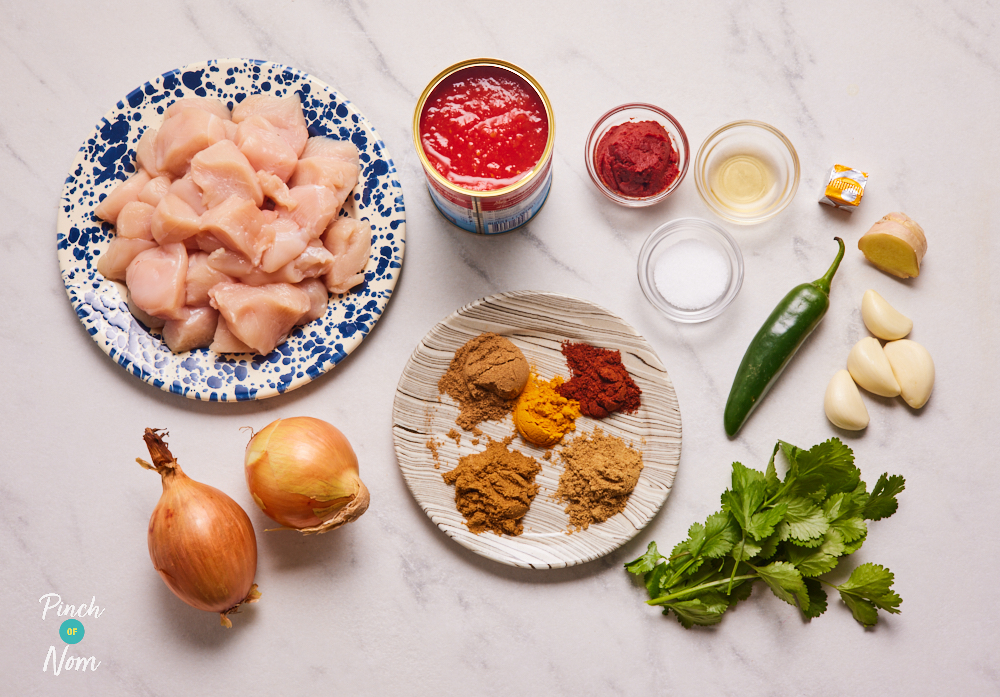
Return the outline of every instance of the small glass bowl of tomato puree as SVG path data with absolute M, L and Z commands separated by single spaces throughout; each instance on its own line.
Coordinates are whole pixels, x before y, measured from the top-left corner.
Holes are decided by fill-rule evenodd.
M 586 142 L 585 157 L 588 171 L 597 188 L 610 200 L 627 207 L 642 207 L 658 203 L 675 191 L 687 172 L 689 161 L 689 147 L 685 131 L 672 115 L 659 107 L 643 103 L 629 103 L 614 108 L 603 115 L 593 127 Z

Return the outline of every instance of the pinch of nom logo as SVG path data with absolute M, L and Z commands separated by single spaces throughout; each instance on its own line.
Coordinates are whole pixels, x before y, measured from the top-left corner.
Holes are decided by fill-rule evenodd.
M 50 661 L 52 666 L 52 675 L 57 676 L 65 669 L 85 672 L 88 668 L 93 672 L 102 664 L 94 656 L 86 657 L 67 654 L 71 646 L 80 643 L 85 635 L 85 628 L 80 619 L 89 618 L 98 619 L 106 609 L 95 605 L 96 596 L 92 597 L 90 604 L 72 605 L 64 604 L 59 593 L 49 593 L 42 596 L 38 601 L 43 604 L 42 619 L 67 618 L 59 624 L 59 637 L 66 644 L 60 656 L 55 645 L 49 647 L 43 666 L 43 672 L 48 672 Z

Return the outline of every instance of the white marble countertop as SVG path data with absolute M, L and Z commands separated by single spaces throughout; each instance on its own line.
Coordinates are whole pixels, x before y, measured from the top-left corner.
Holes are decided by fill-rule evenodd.
M 1000 12 L 995 2 L 923 0 L 840 6 L 799 3 L 464 3 L 342 2 L 70 3 L 3 2 L 0 40 L 0 191 L 2 420 L 13 446 L 0 464 L 0 672 L 4 694 L 93 694 L 676 695 L 997 694 L 1000 690 L 996 611 L 986 598 L 1000 572 L 1000 488 L 990 434 L 998 425 L 999 262 L 1000 140 Z M 122 370 L 91 341 L 67 301 L 55 256 L 55 208 L 75 151 L 102 115 L 135 86 L 184 64 L 221 57 L 263 58 L 297 67 L 336 87 L 375 123 L 400 172 L 408 215 L 403 273 L 385 315 L 359 349 L 328 374 L 293 393 L 255 403 L 201 404 L 152 388 Z M 633 541 L 599 561 L 555 571 L 516 570 L 479 557 L 446 538 L 419 508 L 400 476 L 390 433 L 395 384 L 413 348 L 430 327 L 457 308 L 484 295 L 517 288 L 557 291 L 597 302 L 634 325 L 656 348 L 676 388 L 683 419 L 683 453 L 674 488 L 661 513 Z M 893 569 L 903 611 L 864 631 L 834 597 L 826 614 L 809 623 L 761 586 L 715 628 L 689 630 L 644 604 L 645 592 L 621 567 L 654 540 L 667 549 L 718 506 L 734 460 L 762 469 L 778 437 L 807 447 L 837 434 L 847 440 L 868 483 L 886 470 L 907 477 L 896 516 L 871 525 L 867 543 L 845 566 L 873 560 Z M 678 325 L 659 317 L 639 291 L 634 266 L 643 239 L 660 223 L 679 216 L 710 217 L 689 177 L 669 200 L 646 210 L 625 210 L 602 198 L 587 176 L 581 151 L 589 128 L 603 111 L 626 101 L 650 101 L 675 114 L 695 148 L 719 124 L 746 117 L 773 123 L 795 143 L 802 165 L 802 181 L 793 205 L 772 221 L 749 229 L 723 224 L 741 244 L 747 271 L 741 294 L 721 317 L 701 325 Z M 413 105 L 429 79 L 448 65 L 477 55 L 507 59 L 531 72 L 549 93 L 557 119 L 553 190 L 544 209 L 527 227 L 496 239 L 479 238 L 446 224 L 429 200 L 411 138 Z M 166 427 L 182 464 L 244 505 L 259 533 L 261 602 L 236 617 L 233 631 L 175 599 L 150 567 L 145 526 L 160 493 L 157 481 L 135 464 L 145 426 Z M 296 414 L 331 420 L 352 439 L 373 500 L 368 514 L 346 528 L 316 539 L 273 532 L 246 492 L 241 465 L 246 436 L 240 429 Z M 924 410 L 866 395 L 872 425 L 858 436 L 839 432 L 823 417 L 823 389 L 864 331 L 859 303 L 866 288 L 875 288 L 915 322 L 912 337 L 930 349 L 937 366 L 937 387 Z M 735 441 L 722 432 L 722 410 L 734 372 L 756 328 L 788 288 L 821 275 L 832 259 L 834 234 L 849 245 L 825 319 Z M 869 266 L 855 244 L 877 218 L 896 209 L 910 213 L 926 230 L 930 247 L 920 277 L 903 283 Z M 84 619 L 87 637 L 70 652 L 101 661 L 96 671 L 42 672 L 49 646 L 62 650 L 56 618 L 42 619 L 41 596 L 105 607 L 101 617 Z M 871 172 L 863 204 L 852 216 L 816 204 L 823 175 L 837 161 Z

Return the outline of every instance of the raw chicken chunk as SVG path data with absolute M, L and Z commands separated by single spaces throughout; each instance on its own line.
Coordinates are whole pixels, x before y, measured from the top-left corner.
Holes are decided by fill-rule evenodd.
M 165 118 L 169 118 L 179 113 L 182 109 L 189 108 L 193 108 L 200 109 L 212 114 L 225 121 L 229 121 L 232 118 L 230 109 L 219 99 L 204 97 L 186 97 L 178 100 L 171 104 L 165 111 Z
M 278 283 L 255 287 L 242 284 L 224 284 L 216 285 L 210 292 L 212 306 L 219 310 L 229 329 L 238 339 L 261 354 L 269 354 L 279 343 L 283 341 L 299 319 L 312 308 L 310 299 L 306 292 L 289 283 Z
M 199 215 L 203 214 L 208 208 L 203 204 L 203 193 L 201 189 L 193 180 L 189 171 L 184 177 L 174 180 L 171 184 L 169 192 L 176 195 L 186 203 Z
M 289 190 L 290 197 L 296 201 L 296 207 L 290 211 L 286 208 L 279 209 L 279 216 L 285 215 L 291 219 L 300 227 L 307 231 L 311 239 L 318 239 L 339 211 L 341 203 L 337 201 L 334 193 L 326 187 L 313 185 L 304 185 L 295 187 Z
M 304 185 L 316 185 L 326 187 L 333 192 L 338 210 L 342 206 L 357 183 L 358 179 L 358 166 L 330 158 L 318 157 L 300 159 L 296 170 L 289 182 L 293 188 Z
M 201 307 L 210 305 L 209 290 L 219 283 L 234 283 L 236 279 L 211 267 L 208 262 L 209 254 L 202 251 L 188 252 L 188 269 L 186 278 L 185 299 L 185 305 L 189 307 Z
M 138 200 L 151 205 L 155 207 L 170 190 L 171 184 L 169 177 L 165 176 L 157 176 L 148 182 L 139 193 Z
M 368 222 L 346 217 L 341 217 L 334 221 L 324 233 L 323 242 L 334 258 L 332 269 L 323 277 L 328 289 L 332 293 L 344 293 L 365 280 L 364 270 L 370 255 L 372 231 Z
M 201 232 L 201 217 L 183 200 L 178 196 L 172 193 L 168 193 L 155 208 L 151 221 L 151 235 L 160 244 L 168 244 L 181 242 Z
M 229 249 L 240 252 L 248 258 L 254 266 L 259 265 L 263 253 L 273 243 L 273 230 L 262 228 L 264 217 L 260 209 L 256 207 L 252 201 L 233 195 L 217 206 L 208 210 L 201 218 L 202 229 L 212 234 Z
M 274 240 L 270 248 L 264 253 L 261 263 L 261 269 L 269 273 L 274 272 L 300 255 L 310 243 L 311 239 L 309 232 L 303 229 L 293 220 L 286 216 L 277 216 L 274 221 L 264 224 L 271 226 L 275 232 Z
M 321 277 L 329 272 L 334 263 L 334 257 L 317 241 L 313 241 L 296 258 L 270 273 L 256 267 L 241 253 L 226 249 L 217 250 L 209 255 L 208 263 L 213 269 L 229 275 L 248 285 L 257 286 L 276 283 L 298 283 L 307 278 Z
M 224 318 L 220 314 L 217 324 L 213 341 L 209 347 L 210 350 L 219 353 L 254 353 L 253 349 L 245 344 L 230 331 Z
M 234 107 L 232 114 L 232 120 L 238 124 L 252 116 L 261 116 L 271 123 L 294 151 L 297 157 L 301 156 L 309 136 L 298 93 L 282 98 L 262 94 L 248 96 L 244 101 Z
M 124 206 L 118 216 L 116 227 L 117 235 L 124 238 L 153 240 L 151 225 L 154 210 L 154 206 L 139 201 L 130 202 Z
M 143 133 L 138 142 L 136 148 L 136 165 L 143 170 L 153 178 L 160 177 L 163 173 L 157 168 L 155 146 L 157 135 L 157 129 L 151 128 L 147 128 Z
M 275 126 L 262 116 L 250 116 L 238 124 L 234 141 L 256 170 L 263 170 L 276 176 L 282 182 L 287 182 L 294 171 L 298 160 L 296 153 L 282 136 Z
M 141 170 L 121 183 L 106 196 L 94 209 L 94 213 L 97 217 L 110 223 L 115 224 L 118 216 L 123 207 L 130 202 L 139 200 L 139 194 L 151 178 L 145 171 Z
M 277 204 L 289 210 L 293 210 L 297 205 L 297 201 L 290 195 L 290 191 L 287 186 L 280 178 L 275 175 L 263 170 L 258 170 L 256 174 L 260 185 L 264 194 Z
M 156 144 L 156 165 L 159 171 L 177 177 L 182 176 L 187 170 L 191 160 L 197 153 L 215 143 L 225 139 L 225 129 L 220 118 L 202 109 L 186 107 L 165 120 L 157 135 Z
M 163 339 L 172 352 L 179 353 L 197 348 L 208 347 L 213 341 L 216 331 L 219 315 L 218 311 L 210 307 L 189 307 L 184 309 L 186 317 L 182 319 L 172 319 L 165 322 L 162 332 Z
M 150 315 L 142 310 L 134 303 L 131 292 L 126 289 L 126 303 L 129 311 L 135 319 L 142 323 L 147 329 L 159 329 L 163 327 L 167 320 Z
M 158 247 L 155 241 L 140 239 L 131 239 L 117 236 L 112 239 L 108 248 L 98 259 L 97 269 L 106 279 L 125 282 L 127 268 L 132 261 L 139 253 Z
M 355 145 L 348 141 L 342 141 L 320 136 L 309 139 L 290 183 L 291 186 L 310 184 L 326 186 L 334 191 L 339 202 L 338 208 L 344 203 L 357 183 L 359 175 L 359 154 Z
M 310 310 L 300 318 L 297 324 L 301 325 L 306 324 L 325 315 L 328 306 L 329 296 L 326 286 L 321 280 L 314 278 L 309 278 L 296 285 L 308 295 L 311 303 Z
M 351 141 L 339 140 L 324 136 L 315 136 L 309 138 L 301 155 L 302 158 L 319 157 L 326 157 L 358 165 L 360 161 L 358 149 Z
M 222 140 L 195 154 L 191 161 L 191 179 L 203 191 L 202 204 L 208 208 L 215 207 L 231 196 L 238 196 L 250 200 L 259 208 L 263 203 L 263 193 L 255 171 L 246 157 L 232 141 Z
M 146 313 L 166 319 L 184 319 L 185 284 L 188 262 L 186 249 L 183 244 L 175 243 L 161 246 L 141 252 L 130 263 L 126 271 L 126 282 L 135 304 Z
M 225 247 L 215 236 L 208 232 L 202 231 L 196 235 L 185 240 L 186 246 L 190 249 L 203 251 L 210 254 L 218 249 L 224 249 Z

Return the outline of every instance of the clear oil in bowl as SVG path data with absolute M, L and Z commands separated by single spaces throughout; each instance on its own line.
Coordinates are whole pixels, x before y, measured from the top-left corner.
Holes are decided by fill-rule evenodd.
M 764 154 L 751 152 L 736 152 L 721 159 L 709 174 L 709 184 L 711 193 L 721 206 L 741 215 L 751 214 L 766 209 L 773 201 L 776 195 L 776 164 Z

